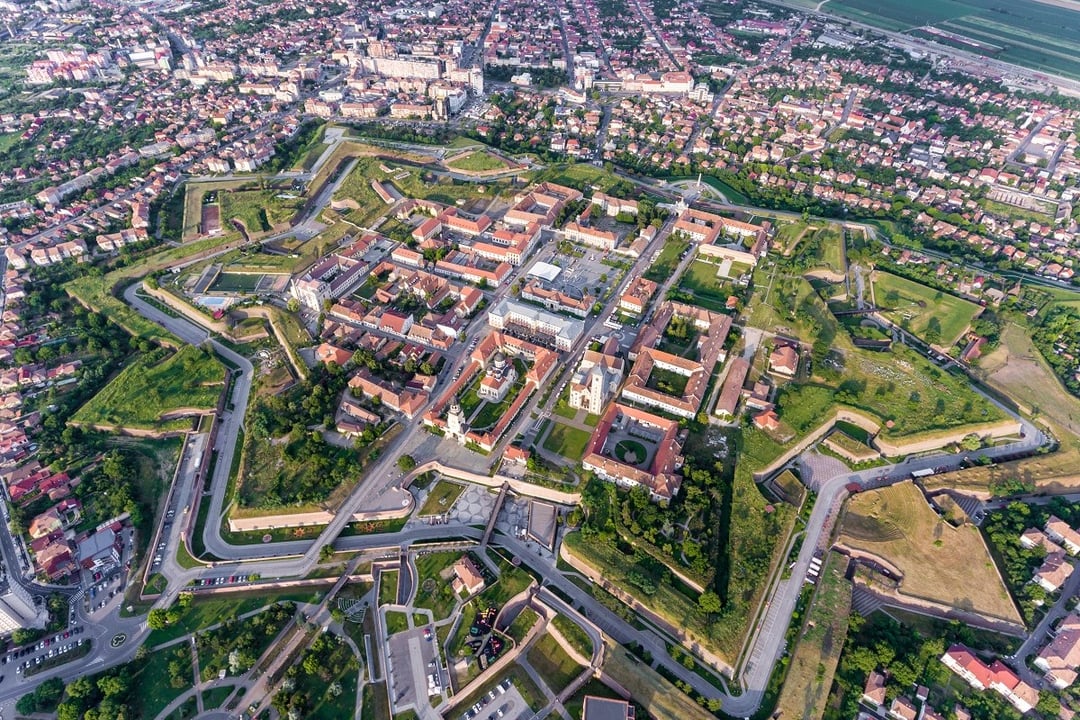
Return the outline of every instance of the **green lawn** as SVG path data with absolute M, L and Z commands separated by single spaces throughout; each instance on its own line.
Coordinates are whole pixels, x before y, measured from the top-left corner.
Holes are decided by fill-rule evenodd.
M 614 449 L 615 457 L 622 462 L 635 465 L 642 463 L 648 455 L 646 447 L 641 443 L 634 440 L 627 439 L 617 443 Z M 629 454 L 633 455 L 632 459 Z
M 170 703 L 193 686 L 193 675 L 190 645 L 185 643 L 176 648 L 171 648 L 150 653 L 141 664 L 141 668 L 131 684 L 134 689 L 134 709 L 140 718 L 154 718 Z M 169 681 L 168 665 L 172 660 L 178 660 L 190 669 L 185 675 L 186 683 L 179 688 L 173 687 Z
M 553 621 L 554 625 L 573 647 L 578 652 L 582 655 L 587 658 L 591 657 L 594 649 L 592 641 L 587 633 L 576 623 L 564 616 L 560 615 L 556 615 Z
M 200 671 L 202 680 L 206 681 L 218 675 L 220 670 L 229 670 L 229 656 L 235 651 L 253 665 L 269 647 L 271 643 L 294 617 L 296 607 L 290 604 L 273 606 L 254 616 L 234 622 L 230 618 L 221 628 L 198 635 L 198 645 L 200 657 Z
M 289 190 L 267 189 L 240 190 L 221 190 L 218 195 L 221 206 L 221 221 L 224 230 L 235 219 L 243 223 L 250 236 L 268 233 L 273 228 L 282 225 L 287 225 L 303 205 L 303 200 Z
M 195 595 L 189 608 L 183 611 L 180 618 L 175 624 L 163 629 L 152 631 L 146 643 L 149 648 L 223 622 L 228 619 L 280 601 L 289 601 L 311 603 L 321 600 L 322 593 L 301 592 L 283 593 L 260 592 L 252 591 L 232 594 L 223 598 L 212 598 Z
M 511 624 L 506 630 L 506 634 L 512 638 L 518 643 L 521 643 L 529 631 L 539 619 L 539 615 L 529 607 L 524 607 Z
M 393 635 L 408 629 L 408 615 L 402 612 L 392 611 L 387 611 L 385 614 L 386 618 L 387 636 Z
M 475 151 L 459 155 L 446 163 L 447 167 L 467 172 L 483 172 L 506 169 L 510 166 L 498 156 L 485 151 Z
M 342 183 L 335 195 L 336 199 L 350 198 L 356 202 L 360 208 L 348 211 L 347 218 L 358 225 L 367 226 L 386 212 L 387 207 L 375 193 L 371 186 L 372 180 L 391 181 L 407 198 L 428 199 L 452 205 L 459 199 L 467 201 L 479 198 L 493 198 L 511 187 L 509 183 L 499 182 L 488 183 L 456 182 L 447 177 L 441 178 L 416 167 L 398 165 L 390 158 L 360 157 L 353 171 Z M 393 155 L 391 151 L 379 147 L 378 152 Z M 386 166 L 393 172 L 387 173 L 380 168 Z
M 780 224 L 775 233 L 775 246 L 781 250 L 785 255 L 790 254 L 794 249 L 797 242 L 799 242 L 810 227 L 807 223 L 799 221 Z
M 694 295 L 725 302 L 730 293 L 725 290 L 725 280 L 717 275 L 720 266 L 700 259 L 694 259 L 679 280 L 678 288 L 692 292 Z M 731 274 L 737 276 L 733 267 Z
M 428 495 L 418 514 L 420 516 L 438 515 L 447 512 L 453 505 L 464 490 L 464 485 L 446 480 L 440 479 Z
M 192 346 L 184 346 L 178 351 L 164 358 L 162 353 L 153 353 L 139 356 L 75 414 L 71 420 L 81 423 L 113 425 L 130 428 L 153 429 L 183 429 L 191 426 L 191 419 L 161 420 L 164 414 L 180 410 L 212 411 L 224 389 L 225 367 L 215 356 L 203 349 Z
M 495 583 L 483 591 L 478 597 L 478 601 L 484 606 L 501 607 L 510 599 L 523 591 L 533 582 L 533 578 L 522 568 L 512 566 L 507 563 L 501 563 L 499 578 Z
M 397 600 L 398 580 L 399 575 L 397 570 L 391 570 L 380 572 L 378 599 L 378 605 L 394 604 Z
M 554 422 L 551 426 L 550 431 L 544 441 L 543 448 L 574 461 L 581 461 L 590 439 L 590 434 L 583 430 L 560 423 Z
M 223 685 L 214 687 L 202 692 L 204 708 L 208 709 L 212 709 L 220 707 L 234 690 L 235 685 Z
M 551 690 L 557 694 L 569 685 L 571 681 L 581 673 L 584 667 L 573 660 L 556 640 L 550 635 L 545 633 L 532 647 L 529 651 L 527 657 L 529 663 L 540 675 Z
M 359 664 L 347 643 L 331 635 L 326 650 L 317 652 L 314 648 L 319 646 L 318 639 L 304 655 L 314 654 L 319 660 L 317 673 L 309 673 L 303 670 L 303 662 L 298 663 L 299 671 L 296 684 L 296 694 L 306 698 L 306 711 L 301 716 L 307 720 L 339 720 L 353 717 L 358 689 Z M 340 694 L 333 693 L 335 686 L 340 686 Z
M 465 642 L 469 637 L 470 628 L 475 620 L 478 613 L 477 603 L 475 600 L 462 607 L 459 623 L 457 629 L 448 646 L 447 651 L 450 659 L 462 657 L 465 646 Z
M 418 586 L 414 605 L 418 607 L 430 609 L 436 621 L 449 617 L 456 604 L 456 600 L 451 584 L 453 578 L 452 567 L 461 556 L 461 552 L 443 552 L 421 555 L 416 558 L 416 564 L 418 579 Z
M 832 677 L 839 660 L 847 630 L 853 585 L 844 578 L 845 556 L 830 552 L 821 571 L 816 593 L 807 614 L 807 622 L 797 642 L 780 695 L 777 707 L 781 712 L 781 717 L 820 717 L 829 693 Z
M 391 720 L 385 683 L 380 682 L 373 684 L 365 684 L 363 690 L 362 701 L 361 720 Z
M 649 268 L 644 274 L 645 278 L 658 282 L 662 282 L 666 280 L 674 273 L 680 261 L 680 256 L 690 245 L 689 241 L 684 239 L 676 233 L 672 233 L 665 241 L 662 249 L 656 260 L 651 263 Z
M 981 312 L 981 308 L 974 303 L 886 272 L 876 271 L 874 275 L 874 286 L 875 300 L 878 306 L 886 309 L 884 313 L 888 318 L 928 342 L 948 347 L 955 343 L 974 318 Z

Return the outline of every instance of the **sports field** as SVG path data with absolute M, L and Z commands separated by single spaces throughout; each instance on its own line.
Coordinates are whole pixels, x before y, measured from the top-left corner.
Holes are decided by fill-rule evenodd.
M 822 11 L 888 30 L 910 32 L 962 49 L 1035 69 L 1072 77 L 1080 77 L 1080 8 L 1074 4 L 1033 0 L 1015 0 L 1005 4 L 990 0 L 829 0 L 821 5 Z
M 1005 587 L 978 529 L 970 525 L 955 528 L 944 521 L 933 510 L 913 483 L 908 481 L 886 488 L 859 493 L 849 501 L 840 539 L 842 545 L 874 554 L 897 568 L 904 576 L 899 590 L 901 594 L 925 599 L 993 617 L 1023 623 Z
M 956 342 L 982 309 L 976 304 L 892 274 L 876 270 L 873 276 L 874 299 L 878 307 L 885 308 L 884 316 L 930 343 L 947 347 Z

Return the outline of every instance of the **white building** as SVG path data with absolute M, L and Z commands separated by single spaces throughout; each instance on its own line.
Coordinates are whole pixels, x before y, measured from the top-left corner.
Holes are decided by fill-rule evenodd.
M 586 350 L 580 363 L 573 376 L 570 384 L 569 405 L 574 408 L 581 409 L 593 414 L 600 414 L 609 399 L 617 390 L 623 375 L 624 363 L 622 359 L 613 355 L 606 346 L 603 351 Z
M 47 620 L 47 615 L 43 607 L 36 606 L 28 592 L 18 584 L 11 584 L 6 592 L 0 595 L 0 635 L 7 635 L 21 628 L 44 628 Z
M 584 332 L 584 323 L 580 320 L 572 320 L 547 311 L 504 298 L 489 311 L 489 323 L 493 328 L 501 330 L 515 327 L 523 329 L 545 340 L 561 351 L 569 351 Z

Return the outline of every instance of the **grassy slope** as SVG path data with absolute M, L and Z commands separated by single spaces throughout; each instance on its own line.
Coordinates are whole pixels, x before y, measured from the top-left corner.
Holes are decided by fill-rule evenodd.
M 806 720 L 821 717 L 847 632 L 852 593 L 852 586 L 844 577 L 845 558 L 837 553 L 831 553 L 820 575 L 819 586 L 807 617 L 807 623 L 795 649 L 777 707 L 781 717 Z
M 141 356 L 127 367 L 74 415 L 73 421 L 94 424 L 111 424 L 134 428 L 158 429 L 189 425 L 190 421 L 160 421 L 162 415 L 181 408 L 213 410 L 224 388 L 225 368 L 213 355 L 193 346 L 186 346 L 156 365 L 148 365 Z
M 858 494 L 849 501 L 840 541 L 847 546 L 879 555 L 897 567 L 904 575 L 900 590 L 903 594 L 927 599 L 995 617 L 1023 623 L 976 528 L 966 525 L 956 529 L 943 521 L 927 503 L 919 490 L 909 481 L 891 487 Z

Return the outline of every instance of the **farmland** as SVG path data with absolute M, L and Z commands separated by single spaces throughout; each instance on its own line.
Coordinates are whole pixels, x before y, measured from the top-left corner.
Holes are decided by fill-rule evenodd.
M 876 555 L 897 568 L 903 575 L 899 593 L 1019 623 L 1021 619 L 1002 581 L 977 528 L 967 525 L 956 528 L 948 524 L 937 515 L 914 484 L 906 482 L 887 488 L 861 493 L 849 500 L 839 544 Z
M 981 310 L 976 304 L 886 272 L 876 271 L 873 277 L 874 298 L 877 305 L 885 309 L 884 313 L 889 319 L 928 342 L 946 347 L 955 343 Z
M 988 0 L 858 0 L 830 0 L 822 5 L 822 11 L 888 30 L 906 32 L 929 26 L 958 37 L 946 44 L 1031 68 L 1073 77 L 1080 77 L 1080 50 L 1076 38 L 1080 37 L 1080 11 L 1060 4 L 1041 3 L 1036 0 L 1020 0 L 1004 5 Z M 941 41 L 941 36 L 920 30 L 918 35 Z

